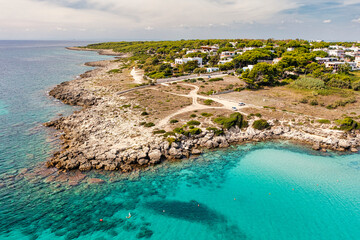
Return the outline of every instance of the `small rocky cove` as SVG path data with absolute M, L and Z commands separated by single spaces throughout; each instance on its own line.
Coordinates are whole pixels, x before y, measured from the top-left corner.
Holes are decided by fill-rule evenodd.
M 233 127 L 228 130 L 224 130 L 224 134 L 218 136 L 212 131 L 203 129 L 200 134 L 187 136 L 176 134 L 176 142 L 170 142 L 161 136 L 153 134 L 152 130 L 140 125 L 141 120 L 130 111 L 118 112 L 114 110 L 124 98 L 104 87 L 101 91 L 108 91 L 109 94 L 98 95 L 99 90 L 87 87 L 93 78 L 97 76 L 100 70 L 96 69 L 70 82 L 63 82 L 50 91 L 49 95 L 71 105 L 83 106 L 82 110 L 74 112 L 71 116 L 61 118 L 44 124 L 48 127 L 52 127 L 62 132 L 60 138 L 63 142 L 61 150 L 55 153 L 53 157 L 47 162 L 47 167 L 55 167 L 64 171 L 76 169 L 83 171 L 94 169 L 103 169 L 109 171 L 129 172 L 133 170 L 160 163 L 166 160 L 188 158 L 193 155 L 200 155 L 204 149 L 226 148 L 233 144 L 274 140 L 274 139 L 291 140 L 310 145 L 314 150 L 325 151 L 329 149 L 339 151 L 348 151 L 357 152 L 360 145 L 360 133 L 358 129 L 348 132 L 333 130 L 326 126 L 318 124 L 314 127 L 300 126 L 290 122 L 267 119 L 272 128 L 260 131 L 250 127 L 244 129 Z M 251 126 L 253 120 L 249 120 L 249 126 Z

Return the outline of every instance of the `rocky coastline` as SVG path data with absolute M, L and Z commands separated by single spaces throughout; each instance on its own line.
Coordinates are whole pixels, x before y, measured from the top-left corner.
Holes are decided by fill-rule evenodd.
M 224 134 L 217 136 L 214 132 L 203 129 L 202 134 L 186 136 L 176 133 L 176 141 L 170 142 L 161 136 L 153 134 L 151 130 L 139 125 L 140 119 L 136 118 L 130 110 L 120 114 L 111 110 L 120 100 L 116 93 L 99 95 L 97 90 L 84 87 L 92 78 L 98 77 L 105 65 L 99 64 L 97 68 L 82 75 L 77 79 L 59 84 L 49 92 L 49 95 L 67 104 L 80 106 L 84 108 L 72 114 L 44 124 L 45 126 L 54 128 L 61 131 L 62 148 L 47 162 L 47 167 L 54 167 L 65 171 L 77 169 L 84 171 L 95 169 L 103 169 L 109 171 L 129 172 L 138 169 L 161 163 L 163 161 L 173 159 L 186 159 L 193 155 L 200 155 L 204 149 L 226 148 L 231 145 L 252 142 L 267 141 L 276 139 L 289 140 L 307 144 L 315 150 L 324 151 L 328 149 L 339 151 L 346 151 L 357 152 L 360 145 L 360 134 L 358 130 L 350 132 L 334 130 L 320 124 L 315 127 L 300 126 L 286 121 L 278 121 L 274 119 L 267 119 L 272 128 L 264 130 L 257 130 L 251 127 L 244 129 L 233 127 L 228 130 L 224 130 Z M 253 120 L 249 120 L 250 127 Z

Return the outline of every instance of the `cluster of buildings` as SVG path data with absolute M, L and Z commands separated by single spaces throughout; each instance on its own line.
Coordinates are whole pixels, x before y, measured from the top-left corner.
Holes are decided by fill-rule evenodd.
M 351 47 L 347 47 L 335 45 L 333 45 L 326 48 L 321 48 L 311 50 L 313 51 L 323 51 L 328 53 L 329 57 L 323 58 L 316 58 L 317 62 L 321 64 L 323 64 L 327 67 L 332 67 L 335 72 L 338 70 L 341 65 L 348 64 L 351 68 L 353 70 L 359 70 L 360 68 L 360 47 L 353 46 Z M 349 60 L 352 59 L 354 60 Z
M 315 59 L 319 64 L 323 64 L 327 67 L 332 67 L 335 73 L 341 65 L 348 64 L 351 66 L 352 70 L 360 70 L 360 47 L 352 46 L 354 47 L 347 47 L 334 45 L 327 48 L 319 48 L 311 50 L 313 51 L 323 51 L 328 53 L 329 57 L 319 57 Z M 233 51 L 225 51 L 220 53 L 220 59 L 218 63 L 219 65 L 224 64 L 231 62 L 236 55 L 255 49 L 257 47 L 246 47 Z M 218 54 L 219 46 L 216 45 L 212 46 L 203 46 L 199 49 L 187 50 L 185 54 L 198 53 L 200 52 L 208 54 L 209 56 L 213 56 Z M 203 63 L 203 59 L 200 57 L 189 57 L 183 58 L 175 59 L 175 65 L 180 64 L 184 64 L 190 61 L 196 61 L 200 67 L 204 67 Z M 276 58 L 272 60 L 260 60 L 257 62 L 265 62 L 271 64 L 275 64 L 279 62 L 282 58 Z M 219 67 L 210 67 L 206 69 L 208 73 L 219 71 Z M 243 68 L 243 70 L 252 69 L 254 65 L 250 65 Z M 286 51 L 292 51 L 295 49 L 290 47 Z M 236 43 L 230 43 L 235 47 Z

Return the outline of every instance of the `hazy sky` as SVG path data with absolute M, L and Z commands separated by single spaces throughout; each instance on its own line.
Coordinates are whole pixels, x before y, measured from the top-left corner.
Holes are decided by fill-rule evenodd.
M 335 40 L 360 40 L 360 0 L 0 0 L 0 39 L 26 39 L 93 40 L 144 40 L 210 38 L 275 38 L 279 39 L 292 38 Z

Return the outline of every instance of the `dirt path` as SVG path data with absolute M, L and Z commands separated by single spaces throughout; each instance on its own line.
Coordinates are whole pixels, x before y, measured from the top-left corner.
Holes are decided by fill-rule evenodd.
M 139 84 L 141 84 L 143 80 L 143 74 L 140 70 L 136 70 L 135 66 L 130 73 L 134 79 L 134 83 Z
M 250 107 L 260 108 L 259 107 L 254 105 L 236 106 L 239 104 L 236 102 L 230 101 L 216 97 L 207 97 L 199 95 L 198 96 L 199 87 L 195 85 L 187 84 L 182 84 L 188 86 L 195 88 L 187 95 L 172 93 L 168 93 L 174 95 L 192 98 L 193 102 L 190 106 L 184 108 L 174 113 L 169 115 L 160 121 L 157 125 L 158 128 L 163 127 L 167 125 L 169 123 L 170 119 L 180 114 L 196 110 L 211 109 L 223 109 L 234 110 L 231 108 L 236 107 L 237 111 L 245 115 L 247 114 L 240 111 L 238 110 L 240 109 Z M 219 107 L 215 107 L 203 105 L 198 102 L 198 98 L 205 99 L 210 99 L 223 105 L 223 106 Z

